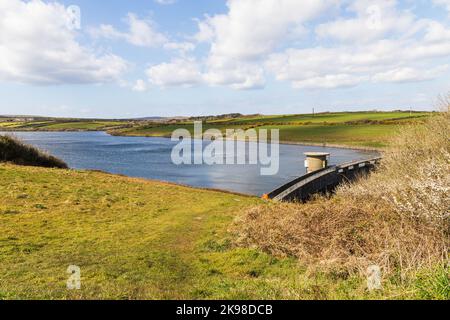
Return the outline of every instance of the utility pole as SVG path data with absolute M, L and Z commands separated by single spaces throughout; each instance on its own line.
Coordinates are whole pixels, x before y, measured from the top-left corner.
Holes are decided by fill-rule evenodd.
M 312 116 L 315 117 L 315 108 L 313 108 L 312 111 Z

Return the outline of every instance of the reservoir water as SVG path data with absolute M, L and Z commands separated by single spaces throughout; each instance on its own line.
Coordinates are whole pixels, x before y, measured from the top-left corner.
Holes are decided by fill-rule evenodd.
M 10 132 L 1 134 L 8 134 L 16 136 L 22 140 L 64 160 L 72 169 L 92 169 L 130 176 L 167 181 L 197 187 L 212 188 L 259 196 L 272 190 L 295 178 L 305 174 L 304 162 L 305 158 L 303 152 L 313 152 L 317 151 L 331 153 L 331 164 L 338 164 L 355 160 L 363 160 L 377 156 L 376 152 L 324 147 L 316 147 L 297 145 L 280 145 L 280 168 L 278 174 L 274 176 L 261 176 L 259 165 L 176 165 L 172 163 L 171 158 L 172 149 L 177 143 L 165 138 L 129 137 L 112 136 L 102 132 Z

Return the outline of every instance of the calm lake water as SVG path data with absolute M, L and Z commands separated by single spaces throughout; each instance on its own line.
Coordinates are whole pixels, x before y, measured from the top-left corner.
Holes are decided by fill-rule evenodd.
M 178 166 L 172 163 L 171 158 L 172 147 L 177 143 L 165 138 L 129 137 L 121 137 L 111 136 L 103 132 L 16 132 L 11 134 L 66 161 L 71 168 L 78 169 L 93 169 L 135 177 L 154 179 L 178 183 L 198 187 L 213 188 L 255 195 L 262 195 L 305 173 L 303 152 L 318 151 L 331 153 L 331 164 L 337 164 L 357 160 L 369 159 L 378 153 L 357 150 L 290 145 L 280 145 L 280 169 L 278 174 L 274 176 L 261 176 L 259 165 L 182 165 Z

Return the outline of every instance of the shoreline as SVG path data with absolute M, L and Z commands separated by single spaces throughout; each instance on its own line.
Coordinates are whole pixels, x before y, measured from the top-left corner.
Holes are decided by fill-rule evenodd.
M 371 147 L 359 146 L 344 145 L 340 144 L 324 143 L 307 142 L 295 141 L 287 141 L 281 140 L 278 144 L 285 145 L 311 146 L 317 147 L 330 148 L 335 148 L 353 150 L 364 151 L 381 152 L 385 150 L 384 148 Z M 104 132 L 112 136 L 131 137 L 136 137 L 157 138 L 161 138 L 170 139 L 170 136 L 155 136 L 143 135 L 125 134 L 127 135 L 114 134 L 110 132 L 101 131 L 99 132 Z M 226 140 L 234 140 L 231 138 L 227 138 Z
M 260 199 L 262 196 L 251 194 L 238 192 L 229 190 L 214 188 L 210 188 L 190 185 L 188 184 L 173 182 L 159 179 L 149 178 L 130 176 L 118 173 L 112 173 L 107 171 L 95 169 L 78 169 L 71 168 L 67 169 L 61 169 L 64 170 L 68 170 L 76 172 L 87 172 L 98 173 L 106 175 L 128 179 L 134 181 L 145 183 L 151 182 L 163 184 L 171 186 L 183 187 L 184 188 L 202 191 L 208 191 L 233 195 L 243 197 Z
M 327 143 L 312 142 L 292 141 L 282 141 L 278 142 L 283 145 L 289 145 L 308 146 L 328 148 L 334 148 L 354 150 L 364 151 L 381 152 L 385 149 L 383 148 L 371 147 L 359 146 L 355 146 L 339 144 Z M 112 136 L 125 137 L 133 137 L 156 138 L 161 138 L 170 139 L 170 136 L 155 136 L 132 134 L 127 134 L 123 135 L 119 134 L 115 134 L 112 132 L 101 130 L 6 130 L 2 129 L 0 132 L 56 132 L 65 132 L 69 133 L 71 132 L 75 133 L 82 132 L 102 132 Z

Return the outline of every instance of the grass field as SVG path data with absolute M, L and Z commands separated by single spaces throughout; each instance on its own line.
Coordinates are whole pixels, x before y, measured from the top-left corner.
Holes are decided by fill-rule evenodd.
M 227 129 L 252 129 L 267 128 L 280 130 L 280 138 L 281 142 L 296 143 L 323 144 L 328 145 L 378 149 L 387 146 L 391 137 L 399 127 L 405 124 L 425 121 L 432 113 L 420 112 L 353 112 L 312 114 L 306 115 L 288 115 L 244 116 L 237 118 L 211 119 L 204 121 L 203 130 L 218 129 L 223 132 Z M 120 121 L 98 120 L 72 120 L 54 119 L 12 122 L 0 118 L 0 130 L 13 131 L 106 131 L 114 135 L 158 137 L 170 137 L 174 130 L 183 128 L 193 132 L 193 122 L 188 120 L 181 120 L 176 123 L 165 124 L 148 121 Z
M 121 127 L 128 124 L 128 122 L 122 121 L 107 121 L 69 120 L 57 120 L 59 119 L 44 121 L 7 121 L 0 119 L 0 130 L 34 131 L 104 131 Z
M 264 126 L 259 128 L 266 129 L 280 129 L 280 136 L 283 141 L 290 142 L 296 142 L 315 143 L 327 145 L 340 145 L 356 147 L 381 148 L 387 145 L 390 139 L 398 130 L 399 125 L 352 125 L 338 124 L 336 125 L 319 125 L 297 126 L 288 125 L 284 126 Z
M 215 127 L 223 132 L 227 129 L 279 129 L 281 142 L 298 143 L 305 143 L 378 149 L 387 146 L 391 137 L 397 130 L 402 125 L 414 122 L 422 121 L 429 117 L 431 113 L 389 112 L 358 112 L 356 113 L 331 113 L 311 115 L 264 116 L 214 120 L 209 120 L 203 125 L 204 131 Z M 166 125 L 156 124 L 150 124 L 123 129 L 113 130 L 112 133 L 117 135 L 170 137 L 173 130 L 183 128 L 193 132 L 193 126 L 191 122 Z
M 111 299 L 341 299 L 384 298 L 388 299 L 435 298 L 436 272 L 424 271 L 420 278 L 408 281 L 393 277 L 385 280 L 383 290 L 371 293 L 367 292 L 365 279 L 357 276 L 341 276 L 339 272 L 315 273 L 308 271 L 298 260 L 291 258 L 276 258 L 255 249 L 234 247 L 232 237 L 227 231 L 232 222 L 240 212 L 254 205 L 267 205 L 259 199 L 212 191 L 194 189 L 162 183 L 109 175 L 97 172 L 75 171 L 16 166 L 2 164 L 0 171 L 0 299 L 87 299 L 92 298 Z M 70 264 L 81 266 L 82 288 L 79 292 L 66 290 L 67 268 Z
M 406 112 L 344 112 L 340 113 L 325 113 L 313 115 L 311 114 L 303 115 L 265 116 L 240 118 L 242 119 L 221 120 L 220 122 L 239 124 L 255 124 L 259 123 L 278 124 L 309 124 L 340 123 L 369 120 L 376 121 L 397 120 L 402 121 L 400 120 L 416 119 L 425 117 L 429 115 L 429 113 L 421 112 L 414 113 Z

